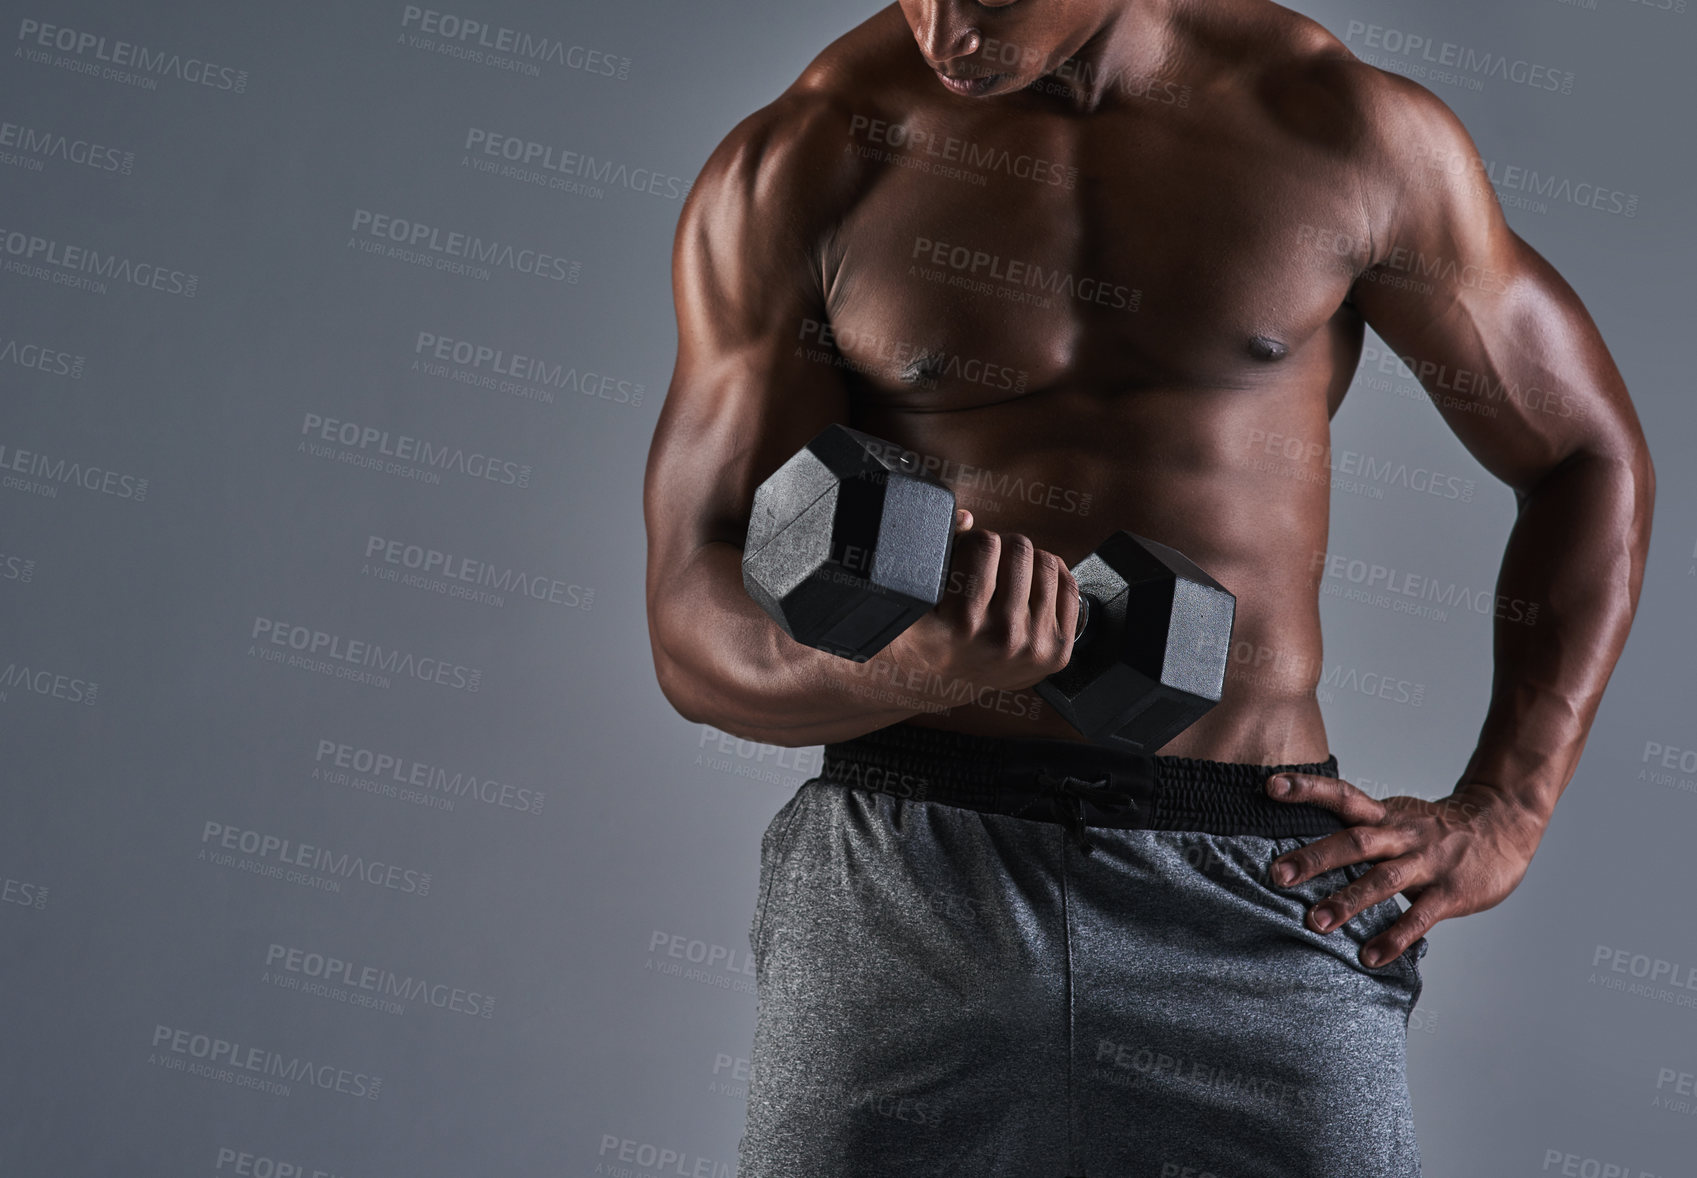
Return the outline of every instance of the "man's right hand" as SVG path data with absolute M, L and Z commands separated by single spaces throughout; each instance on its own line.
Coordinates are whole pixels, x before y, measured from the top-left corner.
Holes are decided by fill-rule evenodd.
M 1009 691 L 1031 687 L 1066 666 L 1071 657 L 1080 605 L 1077 583 L 1063 559 L 1034 545 L 1026 535 L 975 528 L 970 511 L 957 507 L 949 574 L 942 602 L 896 638 L 889 649 L 898 666 L 921 665 L 948 679 Z

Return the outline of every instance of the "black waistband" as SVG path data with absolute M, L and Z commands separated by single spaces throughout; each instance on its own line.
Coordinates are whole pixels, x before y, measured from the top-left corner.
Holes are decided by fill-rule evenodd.
M 899 723 L 850 740 L 826 744 L 820 779 L 908 798 L 1061 823 L 1070 829 L 1086 852 L 1092 849 L 1084 827 L 1186 831 L 1279 838 L 1318 836 L 1344 829 L 1344 822 L 1332 812 L 1316 806 L 1279 802 L 1265 795 L 1265 779 L 1279 770 L 1336 777 L 1339 768 L 1334 755 L 1318 763 L 1263 765 L 1134 753 L 1071 740 L 985 737 Z

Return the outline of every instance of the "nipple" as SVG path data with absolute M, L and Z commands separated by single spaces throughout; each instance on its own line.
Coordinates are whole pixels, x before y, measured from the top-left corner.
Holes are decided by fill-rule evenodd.
M 943 356 L 927 349 L 918 353 L 901 371 L 900 378 L 904 383 L 915 384 L 927 384 L 934 383 L 943 370 Z

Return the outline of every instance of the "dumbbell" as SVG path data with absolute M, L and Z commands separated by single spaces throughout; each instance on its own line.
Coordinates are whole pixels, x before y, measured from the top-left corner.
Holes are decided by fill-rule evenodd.
M 945 483 L 923 470 L 913 453 L 856 430 L 834 423 L 783 464 L 756 489 L 742 563 L 744 588 L 796 642 L 862 663 L 873 656 L 942 599 L 954 533 L 955 495 Z M 1068 723 L 1093 742 L 1152 754 L 1221 699 L 1236 599 L 1179 551 L 1121 530 L 1071 570 L 1082 596 L 1079 629 L 1069 663 L 1035 688 Z

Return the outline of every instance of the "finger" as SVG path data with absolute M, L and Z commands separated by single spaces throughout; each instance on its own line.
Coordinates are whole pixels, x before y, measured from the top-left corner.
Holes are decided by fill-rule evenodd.
M 1429 887 L 1419 895 L 1391 928 L 1366 943 L 1360 956 L 1364 965 L 1375 967 L 1388 963 L 1403 953 L 1430 930 L 1433 925 L 1450 914 L 1445 900 Z
M 1268 795 L 1282 801 L 1319 805 L 1336 813 L 1351 823 L 1379 823 L 1387 812 L 1384 804 L 1343 779 L 1310 774 L 1284 772 L 1270 776 L 1265 784 Z M 1280 792 L 1280 782 L 1288 783 L 1288 788 Z
M 1034 652 L 1046 660 L 1051 657 L 1062 664 L 1070 654 L 1079 606 L 1076 596 L 1063 588 L 1064 566 L 1059 557 L 1051 553 L 1038 551 L 1031 592 L 1030 628 Z
M 951 557 L 952 568 L 948 588 L 960 596 L 960 606 L 969 620 L 982 618 L 996 589 L 997 581 L 996 572 L 1001 540 L 996 532 L 975 530 L 962 533 L 956 541 Z
M 1058 609 L 1058 620 L 1061 634 L 1068 647 L 1069 651 L 1077 633 L 1079 616 L 1083 608 L 1083 603 L 1075 582 L 1063 561 L 1056 557 L 1058 570 L 1056 592 L 1059 596 Z
M 998 587 L 1009 606 L 1008 619 L 1011 624 L 1026 620 L 1029 613 L 1029 602 L 1036 559 L 1034 545 L 1028 537 L 1018 533 L 1003 534 L 996 575 Z
M 1312 842 L 1275 858 L 1270 865 L 1269 876 L 1276 885 L 1289 886 L 1302 882 L 1331 869 L 1371 860 L 1382 860 L 1404 853 L 1412 844 L 1411 835 L 1398 828 L 1367 824 L 1352 826 Z
M 1077 599 L 1081 597 L 1081 590 L 1073 571 L 1061 561 L 1060 590 L 1067 595 Z
M 954 521 L 956 532 L 963 532 L 971 529 L 975 520 L 969 509 L 956 507 Z
M 1058 560 L 1050 553 L 1038 551 L 1035 556 L 1030 593 L 1030 616 L 1033 633 L 1043 633 L 1048 631 L 1054 620 L 1058 596 Z
M 1309 908 L 1308 923 L 1319 932 L 1326 932 L 1337 928 L 1367 909 L 1424 880 L 1424 875 L 1415 859 L 1408 855 L 1381 863 L 1353 882 L 1327 896 Z

